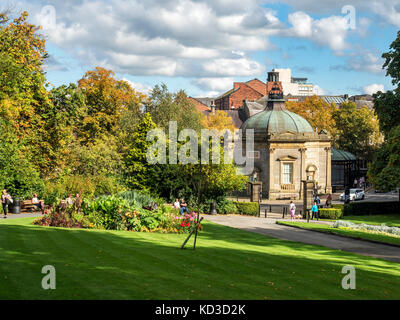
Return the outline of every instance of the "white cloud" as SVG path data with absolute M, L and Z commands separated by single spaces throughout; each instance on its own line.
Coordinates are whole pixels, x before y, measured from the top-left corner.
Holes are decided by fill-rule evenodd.
M 225 77 L 223 78 L 200 78 L 193 81 L 192 83 L 202 88 L 216 92 L 226 91 L 232 88 L 234 80 L 234 78 L 230 77 Z
M 385 92 L 383 84 L 377 84 L 376 83 L 363 87 L 363 90 L 366 95 L 367 94 L 371 95 L 379 91 L 384 92 Z
M 137 91 L 144 94 L 148 95 L 150 94 L 152 90 L 152 86 L 145 84 L 137 82 L 133 82 L 127 79 L 128 78 L 123 78 L 123 80 L 129 83 L 131 87 L 135 89 Z
M 318 95 L 326 95 L 326 91 L 324 89 L 317 85 L 315 85 L 314 88 L 315 93 Z
M 347 36 L 348 22 L 345 17 L 337 16 L 331 16 L 315 20 L 306 13 L 299 11 L 289 15 L 288 20 L 292 27 L 284 32 L 287 36 L 305 38 L 315 42 L 321 45 L 326 45 L 336 51 L 347 49 L 349 46 L 345 41 Z
M 229 76 L 251 76 L 265 73 L 265 67 L 255 61 L 244 58 L 239 59 L 216 59 L 210 62 L 203 63 L 203 68 L 208 74 L 220 76 L 228 75 Z

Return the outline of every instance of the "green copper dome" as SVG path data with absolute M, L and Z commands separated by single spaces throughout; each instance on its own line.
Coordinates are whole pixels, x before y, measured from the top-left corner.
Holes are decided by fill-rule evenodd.
M 241 128 L 245 130 L 247 129 L 264 130 L 268 133 L 279 133 L 289 131 L 303 133 L 313 132 L 311 125 L 302 117 L 292 112 L 285 110 L 265 110 L 251 117 L 244 122 Z

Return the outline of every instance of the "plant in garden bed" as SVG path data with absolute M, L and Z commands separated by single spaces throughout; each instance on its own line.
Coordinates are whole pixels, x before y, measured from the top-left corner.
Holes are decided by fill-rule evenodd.
M 47 214 L 37 219 L 32 222 L 36 225 L 55 227 L 72 228 L 90 228 L 90 223 L 87 217 L 82 214 L 77 212 L 71 207 L 63 208 L 57 207 Z
M 192 213 L 187 213 L 184 215 L 180 217 L 176 217 L 176 221 L 177 219 L 179 222 L 178 231 L 181 232 L 188 232 L 188 233 L 192 232 L 197 225 L 197 214 L 194 212 L 190 212 Z M 202 226 L 200 223 L 199 228 L 199 230 L 202 230 Z

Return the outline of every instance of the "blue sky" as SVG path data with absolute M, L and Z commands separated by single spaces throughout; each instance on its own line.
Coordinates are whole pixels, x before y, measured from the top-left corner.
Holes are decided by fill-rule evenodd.
M 309 82 L 319 85 L 321 94 L 351 94 L 372 93 L 379 89 L 389 90 L 393 87 L 381 67 L 383 63 L 380 55 L 388 50 L 400 27 L 400 0 L 383 0 L 379 1 L 305 0 L 268 1 L 250 0 L 178 0 L 174 1 L 152 0 L 71 0 L 67 1 L 49 0 L 15 0 L 10 2 L 14 12 L 28 10 L 32 23 L 43 25 L 50 57 L 47 65 L 47 78 L 53 86 L 79 81 L 85 72 L 99 66 L 113 69 L 119 78 L 128 80 L 138 90 L 146 93 L 156 84 L 163 82 L 173 91 L 183 89 L 191 96 L 215 96 L 231 88 L 233 81 L 244 81 L 255 78 L 265 80 L 267 72 L 274 68 L 292 68 L 292 76 L 309 78 Z M 349 9 L 342 12 L 342 8 L 347 5 Z

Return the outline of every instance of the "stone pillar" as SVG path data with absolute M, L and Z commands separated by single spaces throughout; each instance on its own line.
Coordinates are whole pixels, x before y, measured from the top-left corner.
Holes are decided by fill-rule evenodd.
M 302 181 L 305 180 L 306 180 L 305 163 L 305 153 L 307 149 L 305 148 L 301 148 L 299 149 L 300 155 L 300 188 L 299 199 L 302 199 L 303 195 L 303 185 Z
M 327 147 L 324 149 L 326 152 L 326 180 L 325 193 L 327 194 L 332 193 L 331 176 L 331 147 Z
M 274 154 L 275 148 L 270 148 L 269 151 L 269 183 L 268 198 L 271 199 L 271 192 L 273 191 L 274 187 Z

